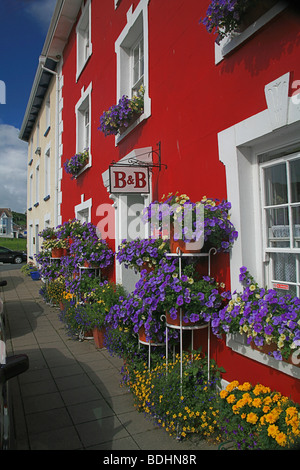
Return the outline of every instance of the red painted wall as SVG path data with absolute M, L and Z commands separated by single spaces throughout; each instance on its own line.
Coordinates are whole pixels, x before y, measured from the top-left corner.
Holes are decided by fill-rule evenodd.
M 115 11 L 113 0 L 92 1 L 92 37 L 93 53 L 76 84 L 76 44 L 74 27 L 64 52 L 63 123 L 63 160 L 75 154 L 75 106 L 80 97 L 82 87 L 87 87 L 92 80 L 92 129 L 91 146 L 93 165 L 76 180 L 72 180 L 64 172 L 62 183 L 62 221 L 74 218 L 74 206 L 80 203 L 81 193 L 86 199 L 93 198 L 92 222 L 97 224 L 96 209 L 100 203 L 112 203 L 102 182 L 102 174 L 113 160 L 117 161 L 135 148 L 155 146 L 161 141 L 162 160 L 169 168 L 154 172 L 154 194 L 158 197 L 170 191 L 186 193 L 194 200 L 199 200 L 204 195 L 209 197 L 226 198 L 225 168 L 218 158 L 217 133 L 234 124 L 266 109 L 264 90 L 265 85 L 287 72 L 291 72 L 292 79 L 300 79 L 300 18 L 287 12 L 281 14 L 219 64 L 215 65 L 214 36 L 207 33 L 205 27 L 199 23 L 199 18 L 204 17 L 209 1 L 189 0 L 151 0 L 148 7 L 149 21 L 149 93 L 151 100 L 151 117 L 140 125 L 116 146 L 114 136 L 105 137 L 98 129 L 100 115 L 116 101 L 116 65 L 115 42 L 126 24 L 126 14 L 132 4 L 136 7 L 139 1 L 123 0 Z M 238 379 L 264 383 L 291 395 L 300 402 L 299 382 L 233 352 L 219 342 L 214 348 L 216 360 L 228 371 L 224 377 L 228 380 Z M 229 288 L 229 255 L 223 255 L 213 260 L 212 273 Z

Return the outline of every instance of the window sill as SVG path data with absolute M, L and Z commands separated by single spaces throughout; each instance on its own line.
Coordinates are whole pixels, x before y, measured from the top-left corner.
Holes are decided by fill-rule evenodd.
M 300 367 L 294 366 L 285 362 L 276 360 L 275 358 L 271 357 L 266 354 L 253 349 L 247 345 L 245 336 L 238 334 L 227 334 L 226 341 L 226 345 L 235 352 L 258 362 L 278 371 L 295 378 L 300 379 Z
M 285 1 L 279 1 L 278 3 L 242 32 L 240 33 L 235 33 L 223 39 L 219 44 L 215 44 L 215 64 L 220 62 L 228 55 L 236 49 L 247 40 L 251 37 L 264 26 L 287 8 L 287 5 Z
M 76 179 L 84 172 L 89 168 L 92 166 L 91 161 L 91 155 L 89 155 L 89 161 L 77 174 L 74 178 L 75 179 Z
M 138 119 L 135 120 L 133 124 L 129 127 L 128 127 L 126 131 L 121 134 L 117 134 L 115 138 L 116 147 L 128 134 L 129 134 L 141 123 L 150 117 L 151 116 L 146 113 L 144 111 L 144 113 L 140 115 Z
M 87 65 L 92 54 L 92 52 L 91 50 L 87 58 L 83 64 L 78 69 L 76 72 L 76 81 L 77 83 L 79 79 L 84 70 Z

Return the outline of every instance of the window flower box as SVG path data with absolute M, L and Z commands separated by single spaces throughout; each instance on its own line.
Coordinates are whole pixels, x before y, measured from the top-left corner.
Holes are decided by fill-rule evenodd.
M 200 22 L 204 25 L 209 33 L 215 32 L 218 35 L 216 40 L 217 44 L 225 37 L 235 33 L 240 33 L 253 23 L 276 4 L 279 0 L 212 0 L 207 10 L 206 15 Z
M 117 104 L 110 107 L 109 110 L 103 112 L 102 116 L 100 118 L 100 125 L 99 130 L 103 132 L 105 136 L 112 135 L 122 134 L 140 117 L 144 110 L 144 88 L 145 87 L 141 86 L 137 94 L 130 99 L 125 95 L 122 96 Z
M 89 160 L 89 153 L 88 149 L 83 150 L 85 151 L 76 154 L 69 159 L 68 158 L 64 164 L 64 168 L 66 172 L 67 173 L 71 175 L 72 179 L 76 178 L 81 170 L 88 164 Z
M 236 333 L 245 334 L 247 338 L 245 344 L 267 354 L 279 361 L 285 360 L 290 361 L 296 366 L 298 363 L 298 358 L 292 357 L 294 353 L 299 355 L 300 341 L 300 298 L 287 295 L 281 295 L 274 289 L 261 288 L 250 275 L 245 266 L 240 269 L 240 280 L 243 284 L 244 288 L 242 292 L 238 293 L 230 299 L 228 305 L 214 314 L 211 320 L 212 330 L 215 335 L 220 336 L 224 333 Z

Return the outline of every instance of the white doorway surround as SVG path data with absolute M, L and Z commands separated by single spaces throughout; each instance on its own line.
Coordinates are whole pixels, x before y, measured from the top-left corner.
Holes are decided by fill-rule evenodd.
M 150 173 L 150 189 L 149 193 L 133 194 L 135 193 L 111 194 L 109 196 L 113 201 L 113 205 L 115 212 L 115 251 L 117 252 L 119 246 L 124 239 L 130 240 L 132 237 L 130 233 L 130 225 L 135 224 L 139 238 L 143 238 L 148 237 L 148 227 L 138 221 L 139 214 L 136 212 L 137 208 L 145 207 L 149 205 L 152 199 L 151 182 L 151 171 Z M 116 260 L 116 282 L 122 284 L 128 292 L 133 290 L 136 282 L 139 278 L 139 274 L 137 274 L 131 269 L 127 269 Z M 148 147 L 134 150 L 117 162 L 116 165 L 125 164 L 136 161 L 151 165 L 152 161 L 152 147 Z M 107 169 L 102 175 L 104 185 L 110 193 L 109 169 Z
M 231 251 L 230 260 L 231 291 L 241 291 L 242 287 L 239 281 L 240 267 L 246 266 L 259 285 L 271 287 L 269 273 L 270 261 L 265 244 L 264 208 L 262 206 L 262 195 L 263 189 L 261 175 L 264 162 L 274 163 L 288 159 L 300 152 L 300 95 L 297 90 L 289 97 L 289 90 L 294 88 L 294 83 L 290 83 L 290 73 L 288 72 L 265 86 L 266 109 L 218 133 L 219 159 L 224 164 L 226 173 L 227 199 L 232 203 L 231 220 L 239 234 L 238 238 Z M 299 368 L 284 363 L 257 351 L 252 350 L 241 335 L 227 335 L 227 345 L 235 351 L 299 379 Z M 291 248 L 291 256 L 300 257 L 300 250 L 296 248 Z

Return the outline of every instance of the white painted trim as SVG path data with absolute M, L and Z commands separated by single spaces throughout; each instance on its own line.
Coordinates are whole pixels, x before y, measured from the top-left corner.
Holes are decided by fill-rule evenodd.
M 240 122 L 218 133 L 219 159 L 225 166 L 226 175 L 227 197 L 232 204 L 231 220 L 240 235 L 231 250 L 230 264 L 231 290 L 241 291 L 241 286 L 239 282 L 239 271 L 241 266 L 247 266 L 253 276 L 260 285 L 264 285 L 263 252 L 261 233 L 260 195 L 258 155 L 267 152 L 273 152 L 290 148 L 299 143 L 300 127 L 300 103 L 288 95 L 290 76 L 288 72 L 264 87 L 266 95 L 270 92 L 274 99 L 270 100 L 266 97 L 267 109 Z M 250 356 L 250 352 L 244 344 L 242 349 L 231 337 L 227 344 L 238 353 Z M 251 353 L 251 357 L 260 362 L 265 362 L 261 353 Z M 279 369 L 277 360 L 271 367 Z M 284 365 L 284 372 L 287 373 L 288 368 Z
M 88 218 L 88 222 L 91 222 L 91 214 L 92 202 L 92 198 L 88 199 L 89 200 L 84 201 L 84 195 L 82 195 L 81 198 L 81 203 L 77 205 L 74 208 L 75 216 L 76 220 L 78 217 L 78 213 L 87 209 L 88 209 L 89 213 Z
M 92 17 L 91 8 L 91 0 L 87 0 L 87 1 L 84 7 L 82 3 L 82 9 L 81 16 L 77 24 L 76 29 L 76 82 L 77 82 L 89 59 L 92 53 L 91 29 L 91 15 Z M 89 19 L 88 18 L 89 26 L 89 51 L 88 56 L 85 61 L 83 61 L 80 65 L 79 62 L 79 57 L 78 38 L 80 34 L 79 30 L 81 29 L 81 24 L 85 18 L 88 13 Z
M 126 206 L 126 194 L 120 195 L 110 194 L 109 198 L 113 200 L 113 206 L 115 210 L 115 250 L 117 253 L 118 247 L 122 240 L 122 224 L 124 227 L 124 221 L 121 216 L 122 212 Z M 121 159 L 118 163 L 124 163 L 132 159 L 136 159 L 145 163 L 151 163 L 153 160 L 153 151 L 152 147 L 143 148 L 135 149 Z M 152 200 L 152 184 L 151 173 L 150 175 L 150 190 L 149 194 L 141 194 L 144 198 L 144 207 L 148 206 Z M 122 268 L 121 264 L 116 261 L 115 266 L 116 280 L 117 284 L 122 282 Z M 109 168 L 106 171 L 102 173 L 103 184 L 109 193 Z M 148 228 L 147 226 L 144 231 L 147 232 Z
M 123 81 L 122 78 L 122 61 L 121 57 L 122 53 L 122 45 L 131 32 L 134 25 L 141 14 L 143 19 L 144 58 L 144 86 L 145 90 L 144 99 L 144 113 L 122 135 L 116 135 L 115 140 L 116 145 L 126 137 L 139 123 L 151 116 L 151 100 L 149 96 L 149 39 L 148 16 L 148 5 L 150 0 L 140 0 L 134 12 L 132 4 L 127 13 L 127 23 L 115 43 L 115 50 L 117 57 L 117 103 L 124 93 L 125 94 L 129 95 L 129 90 L 124 90 L 123 82 L 124 78 L 124 70 L 123 73 Z
M 92 114 L 91 112 L 92 104 L 92 100 L 91 96 L 92 90 L 92 83 L 91 81 L 87 88 L 84 91 L 84 86 L 81 90 L 81 96 L 75 106 L 76 122 L 76 152 L 81 152 L 84 150 L 81 148 L 79 148 L 79 143 L 78 141 L 79 137 L 78 132 L 79 134 L 79 122 L 78 115 L 80 111 L 79 110 L 84 101 L 88 98 L 89 106 L 89 161 L 87 165 L 78 173 L 76 177 L 83 173 L 86 169 L 92 167 L 92 158 L 91 141 L 91 137 L 92 122 L 91 118 Z

